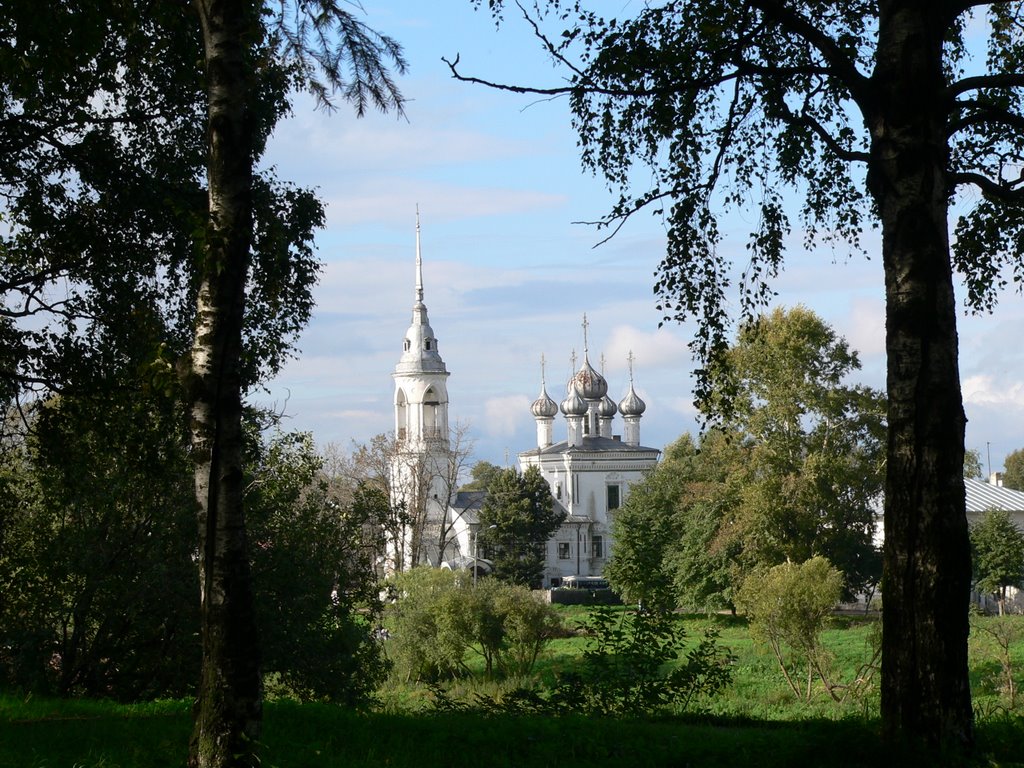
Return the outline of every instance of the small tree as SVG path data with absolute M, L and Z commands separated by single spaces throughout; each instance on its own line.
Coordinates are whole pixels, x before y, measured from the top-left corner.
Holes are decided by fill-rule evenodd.
M 996 617 L 984 617 L 973 612 L 971 619 L 972 634 L 986 656 L 994 657 L 999 665 L 999 672 L 994 676 L 997 688 L 1006 698 L 1009 710 L 1016 709 L 1018 687 L 1016 681 L 1012 650 L 1024 637 L 1024 621 L 1017 617 L 1002 616 Z
M 980 479 L 984 477 L 979 449 L 974 448 L 965 450 L 964 465 L 964 479 Z
M 748 616 L 752 638 L 770 648 L 788 685 L 795 695 L 808 701 L 812 697 L 814 676 L 819 677 L 833 699 L 840 700 L 828 672 L 828 656 L 820 643 L 820 636 L 831 612 L 842 596 L 843 576 L 825 557 L 815 557 L 802 564 L 785 563 L 766 570 L 755 571 L 745 580 L 736 597 L 737 607 Z M 806 682 L 802 692 L 795 673 L 800 664 L 806 668 Z
M 396 575 L 390 586 L 396 599 L 386 608 L 385 615 L 391 635 L 387 646 L 395 676 L 410 682 L 432 682 L 462 676 L 465 672 L 464 657 L 470 642 L 465 604 L 467 580 L 464 573 L 426 567 L 417 567 Z
M 1004 461 L 1004 468 L 1003 483 L 1004 487 L 1016 490 L 1024 490 L 1024 449 L 1017 449 L 1008 454 Z
M 543 578 L 544 554 L 547 541 L 564 520 L 564 512 L 556 510 L 549 486 L 536 467 L 531 466 L 521 475 L 513 469 L 502 470 L 488 488 L 488 494 L 480 510 L 480 545 L 493 554 L 495 576 L 510 583 L 539 588 Z
M 474 588 L 466 573 L 420 567 L 398 575 L 393 582 L 396 599 L 387 612 L 392 635 L 388 645 L 398 677 L 408 680 L 433 683 L 471 674 L 465 660 L 468 653 L 475 652 L 484 660 L 486 677 L 528 674 L 542 649 L 561 623 L 552 607 L 539 601 L 526 588 L 487 578 Z
M 1002 510 L 989 510 L 970 530 L 973 553 L 974 572 L 977 590 L 995 595 L 997 599 L 999 615 L 1003 615 L 1008 587 L 1024 587 L 1024 533 L 1014 525 L 1007 512 Z
M 461 486 L 460 491 L 485 491 L 501 472 L 502 468 L 485 460 L 482 460 L 475 463 L 470 470 L 471 481 Z

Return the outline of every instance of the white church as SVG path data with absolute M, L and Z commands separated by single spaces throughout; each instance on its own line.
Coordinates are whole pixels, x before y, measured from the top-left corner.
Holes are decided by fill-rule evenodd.
M 586 336 L 587 324 L 584 316 L 584 353 L 582 362 L 567 383 L 565 397 L 559 404 L 547 394 L 542 363 L 540 394 L 530 409 L 536 424 L 537 445 L 518 453 L 520 470 L 536 465 L 551 489 L 552 504 L 565 513 L 565 521 L 548 542 L 543 586 L 558 587 L 568 576 L 600 576 L 614 548 L 611 525 L 615 510 L 626 500 L 631 486 L 656 465 L 660 451 L 640 444 L 640 421 L 647 406 L 633 387 L 633 357 L 629 358 L 629 392 L 617 404 L 609 397 L 607 379 L 590 365 Z M 424 296 L 419 224 L 417 216 L 415 294 L 412 317 L 394 373 L 395 453 L 390 480 L 393 504 L 404 504 L 410 521 L 403 534 L 388 543 L 386 571 L 401 570 L 420 563 L 484 573 L 490 568 L 477 552 L 478 514 L 485 492 L 456 492 L 458 478 L 451 476 L 457 466 L 449 436 L 447 370 L 428 319 Z M 556 442 L 556 418 L 561 414 L 565 438 Z M 621 418 L 621 434 L 616 434 L 617 418 Z

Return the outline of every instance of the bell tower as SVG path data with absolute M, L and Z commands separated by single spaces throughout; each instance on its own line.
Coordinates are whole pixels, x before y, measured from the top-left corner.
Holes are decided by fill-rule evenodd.
M 438 546 L 434 529 L 444 530 L 450 500 L 448 496 L 454 489 L 445 479 L 450 472 L 451 454 L 449 431 L 447 379 L 450 375 L 439 353 L 437 340 L 430 325 L 424 298 L 419 212 L 417 208 L 416 226 L 415 298 L 412 310 L 412 321 L 404 337 L 401 355 L 392 375 L 394 382 L 395 446 L 391 464 L 391 505 L 403 505 L 408 523 L 402 535 L 389 543 L 387 571 L 400 571 L 421 563 L 436 564 Z

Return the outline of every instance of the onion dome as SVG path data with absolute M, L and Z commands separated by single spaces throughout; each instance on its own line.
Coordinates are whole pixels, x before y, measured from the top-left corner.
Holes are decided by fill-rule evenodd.
M 641 416 L 646 409 L 646 403 L 636 394 L 631 381 L 629 390 L 627 394 L 620 402 L 618 406 L 619 412 L 624 416 Z
M 606 394 L 601 400 L 597 410 L 598 416 L 604 418 L 613 418 L 618 413 L 618 409 L 614 401 L 609 397 Z
M 582 416 L 586 414 L 588 410 L 587 404 L 575 386 L 571 381 L 570 391 L 566 398 L 561 402 L 561 410 L 564 415 L 569 416 Z
M 531 404 L 531 411 L 534 417 L 539 418 L 553 418 L 558 412 L 558 406 L 554 400 L 550 398 L 546 391 L 546 389 L 542 384 L 542 389 L 539 397 Z
M 599 400 L 607 395 L 608 387 L 607 382 L 603 376 L 594 369 L 585 357 L 584 362 L 579 371 L 573 376 L 571 383 L 582 397 L 586 400 Z

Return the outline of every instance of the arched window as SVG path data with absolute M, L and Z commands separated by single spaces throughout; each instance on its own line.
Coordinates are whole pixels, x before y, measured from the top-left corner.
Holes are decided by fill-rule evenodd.
M 408 436 L 408 414 L 407 399 L 403 390 L 399 388 L 396 393 L 396 398 L 395 402 L 396 408 L 396 424 L 397 436 L 399 440 L 405 440 Z

